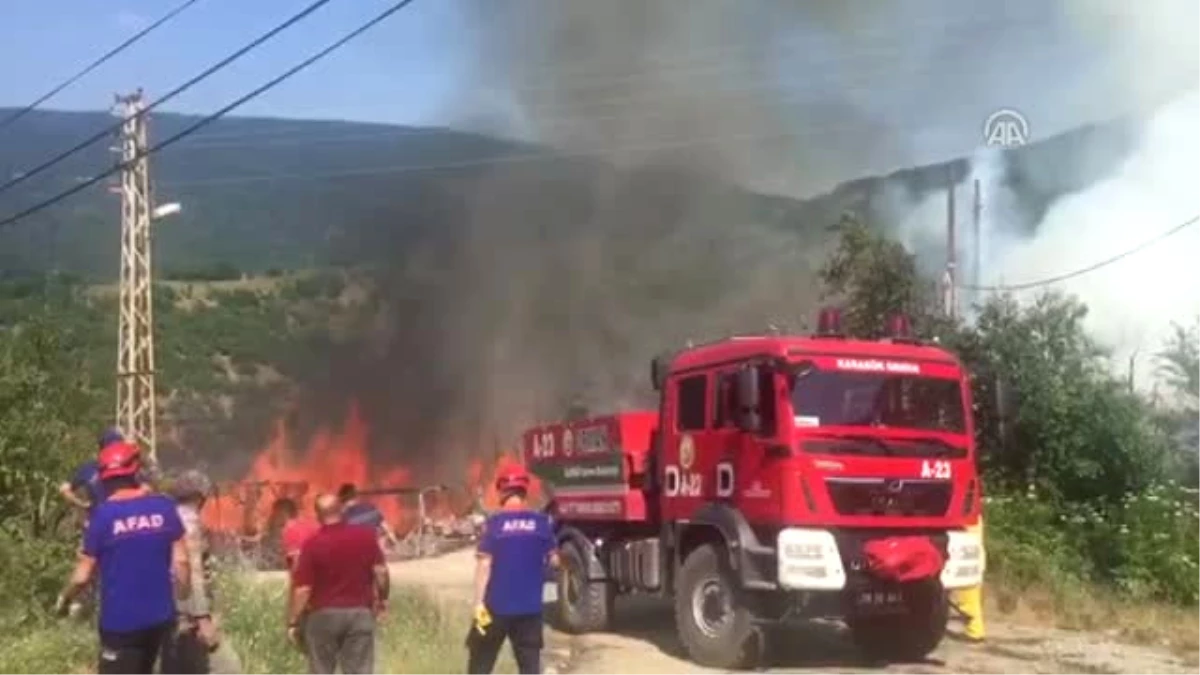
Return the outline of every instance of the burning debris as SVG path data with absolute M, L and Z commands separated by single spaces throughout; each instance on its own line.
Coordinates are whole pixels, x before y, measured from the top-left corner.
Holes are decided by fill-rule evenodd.
M 261 480 L 223 485 L 218 488 L 214 499 L 219 506 L 205 512 L 217 546 L 222 553 L 247 559 L 259 568 L 276 569 L 283 566 L 282 530 L 288 518 L 284 503 L 296 504 L 314 499 L 316 494 L 305 482 L 274 482 Z M 477 540 L 485 517 L 481 504 L 477 501 L 465 510 L 455 508 L 454 504 L 465 501 L 447 485 L 434 485 L 421 487 L 396 486 L 367 490 L 359 493 L 359 497 L 375 503 L 380 498 L 401 498 L 406 509 L 413 503 L 416 515 L 407 530 L 397 529 L 392 522 L 387 523 L 398 536 L 394 544 L 387 544 L 389 559 L 403 559 L 433 555 L 460 548 Z M 230 510 L 231 503 L 240 506 L 240 514 L 228 522 L 222 519 Z M 261 504 L 270 503 L 266 518 L 258 517 Z
M 324 492 L 335 492 L 344 482 L 359 485 L 358 495 L 378 508 L 397 539 L 388 556 L 394 558 L 420 557 L 444 552 L 473 542 L 479 534 L 486 511 L 498 504 L 492 478 L 499 469 L 516 459 L 501 454 L 493 463 L 477 459 L 468 464 L 464 483 L 458 486 L 443 484 L 421 485 L 412 480 L 414 472 L 405 464 L 381 462 L 368 456 L 368 429 L 356 405 L 352 404 L 341 430 L 318 432 L 306 446 L 298 450 L 283 421 L 278 422 L 270 442 L 255 456 L 246 474 L 239 480 L 218 485 L 202 516 L 220 550 L 249 559 L 256 566 L 275 569 L 283 565 L 281 533 L 288 516 L 283 504 L 290 502 L 302 512 L 311 511 L 316 496 Z M 533 497 L 541 494 L 535 485 Z

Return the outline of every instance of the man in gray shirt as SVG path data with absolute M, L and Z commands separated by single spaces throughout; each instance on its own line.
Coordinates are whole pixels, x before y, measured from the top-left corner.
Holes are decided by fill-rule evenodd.
M 207 534 L 201 522 L 201 510 L 212 490 L 212 484 L 204 474 L 190 469 L 169 483 L 168 492 L 177 502 L 177 509 L 184 526 L 191 573 L 191 594 L 187 599 L 177 601 L 177 630 L 168 640 L 163 650 L 161 671 L 165 673 L 231 673 L 242 672 L 237 657 L 230 647 L 221 640 L 213 614 L 213 588 L 212 565 Z

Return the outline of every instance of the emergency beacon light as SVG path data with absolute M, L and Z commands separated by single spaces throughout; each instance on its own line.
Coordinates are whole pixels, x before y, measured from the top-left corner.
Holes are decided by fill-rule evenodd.
M 817 335 L 820 337 L 843 337 L 842 328 L 841 313 L 839 309 L 835 307 L 827 307 L 820 310 L 818 317 Z

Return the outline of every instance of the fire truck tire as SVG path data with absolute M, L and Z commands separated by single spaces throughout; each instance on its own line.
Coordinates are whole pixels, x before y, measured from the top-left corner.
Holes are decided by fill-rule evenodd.
M 613 611 L 615 595 L 612 585 L 604 581 L 588 580 L 586 561 L 578 546 L 574 544 L 566 544 L 561 550 L 562 572 L 558 575 L 557 594 L 558 619 L 561 628 L 568 633 L 576 634 L 603 631 L 609 627 Z
M 939 645 L 945 633 L 949 616 L 948 599 L 939 582 L 916 583 L 906 590 L 908 613 L 873 617 L 849 617 L 847 621 L 853 641 L 862 653 L 872 659 L 885 662 L 921 662 Z
M 751 609 L 736 581 L 722 548 L 714 544 L 704 544 L 692 551 L 684 561 L 679 573 L 674 601 L 676 627 L 680 640 L 691 659 L 702 666 L 724 670 L 745 668 L 753 658 L 756 633 Z

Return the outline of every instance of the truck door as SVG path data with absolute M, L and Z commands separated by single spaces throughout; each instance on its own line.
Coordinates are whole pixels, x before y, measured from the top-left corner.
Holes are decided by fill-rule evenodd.
M 713 480 L 729 482 L 735 491 L 739 463 L 747 436 L 737 425 L 738 407 L 735 378 L 738 368 L 732 367 L 716 373 L 714 379 L 715 384 L 712 431 L 713 445 L 718 456 L 718 468 Z M 736 497 L 736 493 L 725 488 L 725 495 L 719 498 L 730 501 Z M 726 486 L 718 485 L 720 489 Z
M 779 397 L 777 376 L 773 368 L 765 364 L 751 366 L 758 370 L 758 431 L 739 430 L 729 440 L 730 455 L 729 460 L 734 468 L 734 499 L 738 507 L 750 522 L 776 522 L 781 502 L 778 472 L 772 470 L 768 448 L 773 445 L 778 434 L 778 423 Z M 738 401 L 736 395 L 737 388 L 731 384 L 734 395 L 732 401 L 734 408 L 731 414 L 735 417 L 743 411 L 743 402 Z M 730 373 L 730 380 L 734 379 L 736 373 Z
M 702 504 L 716 497 L 716 467 L 720 450 L 717 437 L 712 432 L 710 418 L 711 377 L 709 373 L 701 372 L 676 376 L 667 381 L 662 438 L 661 498 L 663 518 L 668 520 L 687 518 Z

